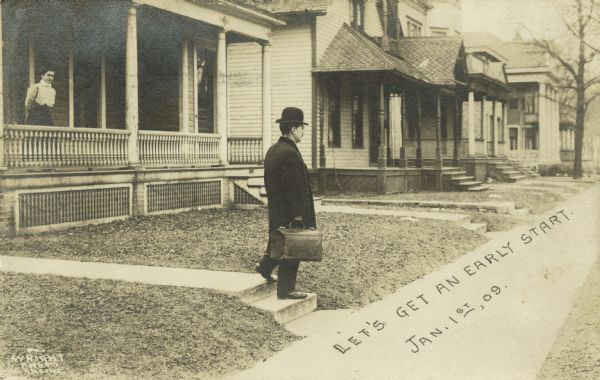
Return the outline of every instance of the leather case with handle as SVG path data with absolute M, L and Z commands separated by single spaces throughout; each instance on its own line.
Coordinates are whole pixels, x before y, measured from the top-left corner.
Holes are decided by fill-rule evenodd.
M 322 233 L 315 229 L 308 229 L 280 227 L 279 229 L 271 234 L 271 242 L 270 257 L 279 260 L 322 261 Z

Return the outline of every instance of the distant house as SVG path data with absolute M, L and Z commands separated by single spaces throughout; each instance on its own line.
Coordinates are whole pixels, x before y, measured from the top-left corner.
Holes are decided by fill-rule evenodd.
M 508 81 L 514 90 L 509 104 L 508 116 L 510 147 L 508 154 L 509 159 L 539 169 L 557 164 L 561 162 L 560 108 L 559 104 L 558 79 L 553 68 L 549 57 L 533 45 L 518 38 L 501 46 L 508 58 L 506 72 Z

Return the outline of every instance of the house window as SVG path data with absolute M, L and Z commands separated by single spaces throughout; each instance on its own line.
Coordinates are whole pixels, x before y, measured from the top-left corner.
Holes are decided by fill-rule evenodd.
M 215 99 L 214 101 L 215 89 L 216 55 L 214 51 L 200 48 L 197 51 L 197 61 L 196 65 L 197 77 L 197 107 L 198 131 L 202 133 L 210 133 L 214 132 L 214 115 Z
M 433 28 L 430 28 L 432 37 L 433 36 L 447 36 L 448 34 L 448 28 L 437 28 L 431 27 Z
M 538 97 L 536 93 L 527 93 L 525 96 L 525 107 L 526 113 L 531 114 L 536 114 L 538 109 Z
M 517 110 L 519 108 L 518 104 L 519 102 L 519 98 L 517 97 L 511 97 L 509 101 L 509 108 L 513 110 Z
M 350 2 L 351 6 L 351 24 L 353 28 L 360 31 L 364 31 L 364 3 L 360 0 L 353 0 Z
M 421 36 L 422 34 L 422 23 L 419 22 L 411 18 L 407 18 L 407 27 L 408 35 L 409 37 L 414 36 Z
M 509 130 L 509 134 L 510 150 L 518 150 L 518 129 L 516 128 L 510 128 Z
M 363 104 L 362 95 L 358 94 L 354 94 L 352 102 L 352 134 L 353 148 L 363 148 Z
M 329 147 L 333 147 L 337 148 L 341 147 L 341 126 L 340 124 L 341 120 L 340 97 L 340 87 L 334 87 L 329 89 L 329 96 L 328 127 L 328 143 Z
M 505 141 L 505 135 L 503 122 L 502 118 L 497 118 L 498 132 L 499 134 L 498 141 L 504 143 Z
M 441 100 L 440 99 L 441 105 L 440 104 L 441 112 L 441 139 L 447 139 L 448 135 L 448 126 L 447 113 L 448 111 L 446 103 Z

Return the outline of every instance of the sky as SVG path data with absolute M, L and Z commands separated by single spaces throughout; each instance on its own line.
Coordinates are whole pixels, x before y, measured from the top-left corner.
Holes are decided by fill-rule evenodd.
M 463 33 L 470 32 L 490 32 L 504 40 L 510 40 L 515 36 L 520 24 L 526 25 L 536 36 L 544 36 L 551 39 L 563 33 L 562 21 L 558 9 L 546 0 L 462 0 Z M 521 31 L 524 37 L 528 34 L 526 29 Z

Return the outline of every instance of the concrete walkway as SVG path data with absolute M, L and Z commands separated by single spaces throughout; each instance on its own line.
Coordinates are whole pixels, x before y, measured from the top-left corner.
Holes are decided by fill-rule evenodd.
M 366 215 L 379 215 L 403 217 L 409 218 L 448 221 L 456 222 L 466 224 L 470 223 L 470 216 L 465 214 L 455 213 L 432 212 L 428 212 L 388 209 L 363 208 L 347 206 L 331 206 L 323 205 L 318 208 L 317 212 L 344 213 Z
M 571 307 L 578 289 L 588 274 L 592 264 L 600 252 L 600 187 L 596 186 L 576 196 L 553 211 L 541 216 L 531 225 L 495 235 L 495 239 L 438 270 L 402 288 L 396 293 L 357 311 L 338 314 L 337 323 L 329 323 L 328 330 L 322 329 L 251 369 L 228 378 L 237 379 L 347 379 L 534 379 L 546 357 Z M 320 323 L 313 319 L 310 324 Z
M 241 296 L 248 289 L 262 285 L 265 281 L 258 274 L 217 271 L 136 265 L 116 264 L 33 258 L 10 256 L 0 256 L 0 271 L 7 271 L 43 275 L 57 275 L 71 277 L 118 280 L 149 284 L 213 289 L 230 295 Z

